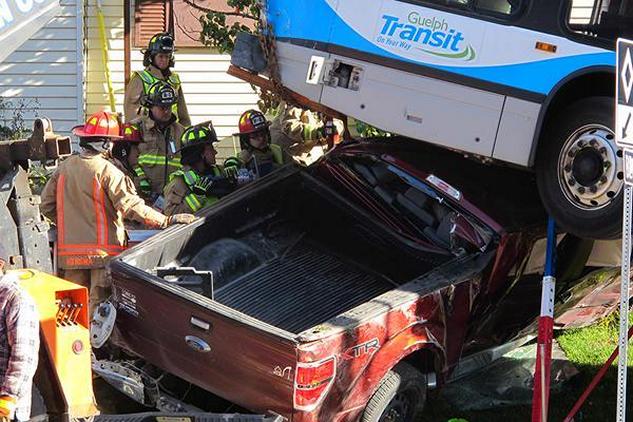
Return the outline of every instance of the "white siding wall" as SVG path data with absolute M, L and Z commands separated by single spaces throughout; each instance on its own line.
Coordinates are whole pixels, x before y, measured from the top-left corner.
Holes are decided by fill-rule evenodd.
M 230 56 L 216 54 L 205 48 L 177 49 L 175 70 L 179 73 L 183 83 L 183 89 L 193 123 L 212 120 L 219 137 L 227 137 L 237 130 L 238 117 L 245 110 L 256 106 L 257 97 L 248 84 L 226 74 L 229 64 Z M 86 33 L 88 42 L 87 59 L 87 106 L 88 112 L 109 108 L 108 97 L 96 16 L 96 0 L 89 0 L 86 12 Z M 118 112 L 123 112 L 124 84 L 123 2 L 122 0 L 103 0 L 103 6 L 109 43 L 110 68 L 115 94 Z M 224 158 L 234 153 L 231 139 L 227 139 L 220 144 L 220 157 Z M 142 55 L 138 48 L 132 50 L 132 71 L 142 69 Z
M 61 0 L 62 12 L 0 64 L 0 95 L 15 105 L 21 99 L 28 104 L 39 103 L 38 115 L 50 117 L 55 131 L 62 134 L 67 134 L 73 126 L 77 124 L 79 117 L 83 116 L 81 90 L 82 61 L 81 42 L 77 43 L 78 35 L 81 40 L 81 33 L 77 31 L 77 0 Z M 25 115 L 27 127 L 32 127 L 32 122 L 35 116 L 35 112 L 29 112 Z M 14 109 L 9 109 L 4 112 L 5 118 L 10 118 Z

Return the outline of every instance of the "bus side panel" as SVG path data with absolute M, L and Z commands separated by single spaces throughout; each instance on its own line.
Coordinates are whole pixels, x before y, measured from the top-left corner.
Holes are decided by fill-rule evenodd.
M 527 167 L 532 165 L 530 158 L 534 136 L 539 115 L 542 105 L 537 103 L 526 101 L 511 97 L 507 97 L 505 103 L 493 155 L 493 158 Z
M 292 44 L 308 42 L 315 48 L 319 45 L 323 46 L 329 44 L 332 33 L 333 20 L 336 16 L 333 11 L 337 6 L 339 0 L 329 0 L 331 4 L 325 7 L 315 7 L 315 0 L 266 0 L 267 19 L 273 30 L 276 41 L 276 55 L 280 76 L 284 86 L 316 102 L 321 101 L 322 85 L 311 85 L 306 83 L 306 79 L 311 57 L 317 50 L 304 51 L 292 48 Z M 327 58 L 330 56 L 325 52 L 319 51 L 319 55 Z
M 320 103 L 323 89 L 323 85 L 319 84 L 306 84 L 306 78 L 311 58 L 314 54 L 329 59 L 329 54 L 307 48 L 297 46 L 283 42 L 277 42 L 277 58 L 279 65 L 281 79 L 284 86 L 302 95 L 315 102 Z
M 341 56 L 332 55 L 332 59 L 363 68 L 359 91 L 336 87 L 324 86 L 321 103 L 384 130 L 417 139 L 485 156 L 492 156 L 496 135 L 505 96 L 457 84 L 417 75 L 371 63 L 351 59 Z

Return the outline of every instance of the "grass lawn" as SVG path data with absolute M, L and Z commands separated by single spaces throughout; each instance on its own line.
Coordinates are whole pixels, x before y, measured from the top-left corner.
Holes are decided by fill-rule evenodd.
M 574 378 L 562 393 L 552 396 L 550 402 L 550 421 L 562 421 L 591 380 L 616 347 L 619 329 L 619 319 L 617 312 L 595 325 L 587 328 L 558 333 L 557 340 L 571 361 L 579 370 L 580 374 Z M 425 421 L 444 422 L 457 417 L 463 418 L 470 422 L 507 421 L 529 421 L 531 417 L 531 406 L 527 405 L 483 411 L 461 412 L 453 410 L 441 397 L 431 399 L 425 414 Z M 617 359 L 603 380 L 594 391 L 581 410 L 581 414 L 575 421 L 611 421 L 615 419 L 617 368 Z M 629 345 L 628 358 L 628 392 L 633 391 L 633 345 Z M 627 419 L 633 418 L 633 394 L 627 394 L 630 398 L 627 409 Z M 633 314 L 629 320 L 633 324 Z

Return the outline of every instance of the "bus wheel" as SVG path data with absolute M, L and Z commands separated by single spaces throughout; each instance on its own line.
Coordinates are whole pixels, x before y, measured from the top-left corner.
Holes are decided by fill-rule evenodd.
M 407 363 L 401 362 L 388 372 L 378 388 L 368 402 L 362 417 L 361 422 L 413 422 L 418 420 L 424 407 L 426 396 L 427 383 L 426 376 Z
M 551 120 L 542 137 L 536 159 L 536 174 L 539 191 L 546 209 L 556 221 L 561 231 L 572 233 L 580 237 L 596 239 L 613 239 L 621 236 L 623 191 L 624 181 L 622 151 L 615 145 L 614 124 L 614 99 L 607 97 L 591 97 L 572 104 Z

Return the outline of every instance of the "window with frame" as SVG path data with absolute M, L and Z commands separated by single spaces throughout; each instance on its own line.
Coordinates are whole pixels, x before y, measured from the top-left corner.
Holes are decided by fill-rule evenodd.
M 520 11 L 523 0 L 424 0 L 423 2 L 461 9 L 468 10 L 485 14 L 503 16 L 515 16 Z
M 168 29 L 168 23 L 170 14 L 169 5 L 169 1 L 165 0 L 136 0 L 134 14 L 134 46 L 142 48 L 147 47 L 149 41 L 154 34 L 161 32 L 166 32 Z
M 633 37 L 633 0 L 569 0 L 569 7 L 567 17 L 567 24 L 569 29 L 574 32 L 591 37 L 609 40 L 614 40 L 620 37 L 624 37 L 629 38 Z

